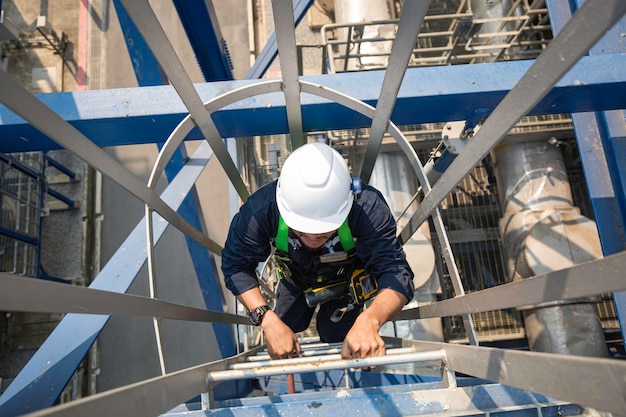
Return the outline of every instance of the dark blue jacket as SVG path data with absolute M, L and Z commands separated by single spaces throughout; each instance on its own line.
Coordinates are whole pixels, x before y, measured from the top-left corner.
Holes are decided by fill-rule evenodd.
M 348 216 L 348 223 L 356 245 L 356 254 L 363 261 L 366 271 L 378 280 L 379 289 L 390 288 L 402 294 L 410 301 L 414 296 L 413 273 L 408 265 L 404 251 L 396 237 L 396 224 L 392 214 L 380 192 L 371 186 L 364 185 Z M 259 263 L 265 261 L 271 252 L 271 246 L 276 238 L 279 214 L 275 195 L 277 182 L 272 182 L 259 189 L 249 197 L 231 223 L 224 250 L 222 252 L 222 269 L 227 287 L 234 295 L 238 295 L 258 285 L 255 271 Z M 297 239 L 289 238 L 289 256 L 298 270 L 311 273 L 312 278 L 316 276 L 315 266 L 320 254 L 328 252 L 327 248 L 315 252 L 304 248 Z M 336 235 L 328 241 L 333 241 L 341 248 Z

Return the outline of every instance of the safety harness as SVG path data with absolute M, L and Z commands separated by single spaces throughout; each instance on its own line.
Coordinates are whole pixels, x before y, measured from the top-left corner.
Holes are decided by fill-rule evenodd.
M 277 233 L 274 244 L 275 248 L 274 261 L 277 275 L 279 279 L 285 279 L 296 286 L 304 293 L 308 306 L 313 307 L 332 299 L 342 298 L 348 296 L 350 309 L 353 308 L 353 304 L 360 305 L 375 295 L 378 289 L 376 281 L 367 274 L 355 257 L 355 243 L 347 219 L 343 223 L 337 231 L 343 252 L 333 252 L 320 256 L 320 264 L 325 265 L 331 269 L 342 271 L 340 280 L 327 277 L 322 275 L 317 277 L 317 286 L 311 282 L 305 282 L 292 274 L 288 266 L 293 262 L 289 256 L 289 228 L 279 214 Z M 361 190 L 361 184 L 359 178 L 353 178 L 352 188 L 355 200 L 359 197 Z
M 276 249 L 281 252 L 288 253 L 288 242 L 289 228 L 280 215 L 279 216 L 279 221 L 275 244 Z M 346 219 L 337 231 L 340 242 L 345 252 L 350 252 L 355 246 L 351 231 L 348 224 L 348 220 Z

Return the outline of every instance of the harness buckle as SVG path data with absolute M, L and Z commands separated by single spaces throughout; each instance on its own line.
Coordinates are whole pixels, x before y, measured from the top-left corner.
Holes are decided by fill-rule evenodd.
M 352 274 L 349 287 L 350 295 L 354 303 L 358 305 L 365 303 L 366 301 L 375 296 L 378 291 L 377 281 L 373 278 L 363 269 L 355 269 Z

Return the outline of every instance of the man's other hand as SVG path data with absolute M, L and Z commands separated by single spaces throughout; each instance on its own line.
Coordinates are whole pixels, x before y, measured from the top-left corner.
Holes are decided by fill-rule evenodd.
M 377 320 L 370 318 L 366 311 L 360 315 L 346 336 L 343 343 L 341 355 L 343 359 L 356 359 L 368 357 L 385 356 L 385 342 L 378 333 L 380 326 Z

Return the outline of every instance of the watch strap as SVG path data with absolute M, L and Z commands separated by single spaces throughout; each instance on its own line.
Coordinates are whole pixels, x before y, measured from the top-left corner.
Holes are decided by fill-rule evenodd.
M 249 317 L 252 324 L 256 326 L 260 326 L 263 318 L 266 312 L 270 310 L 269 306 L 265 305 L 261 305 L 263 306 L 259 306 L 254 309 L 249 311 Z

